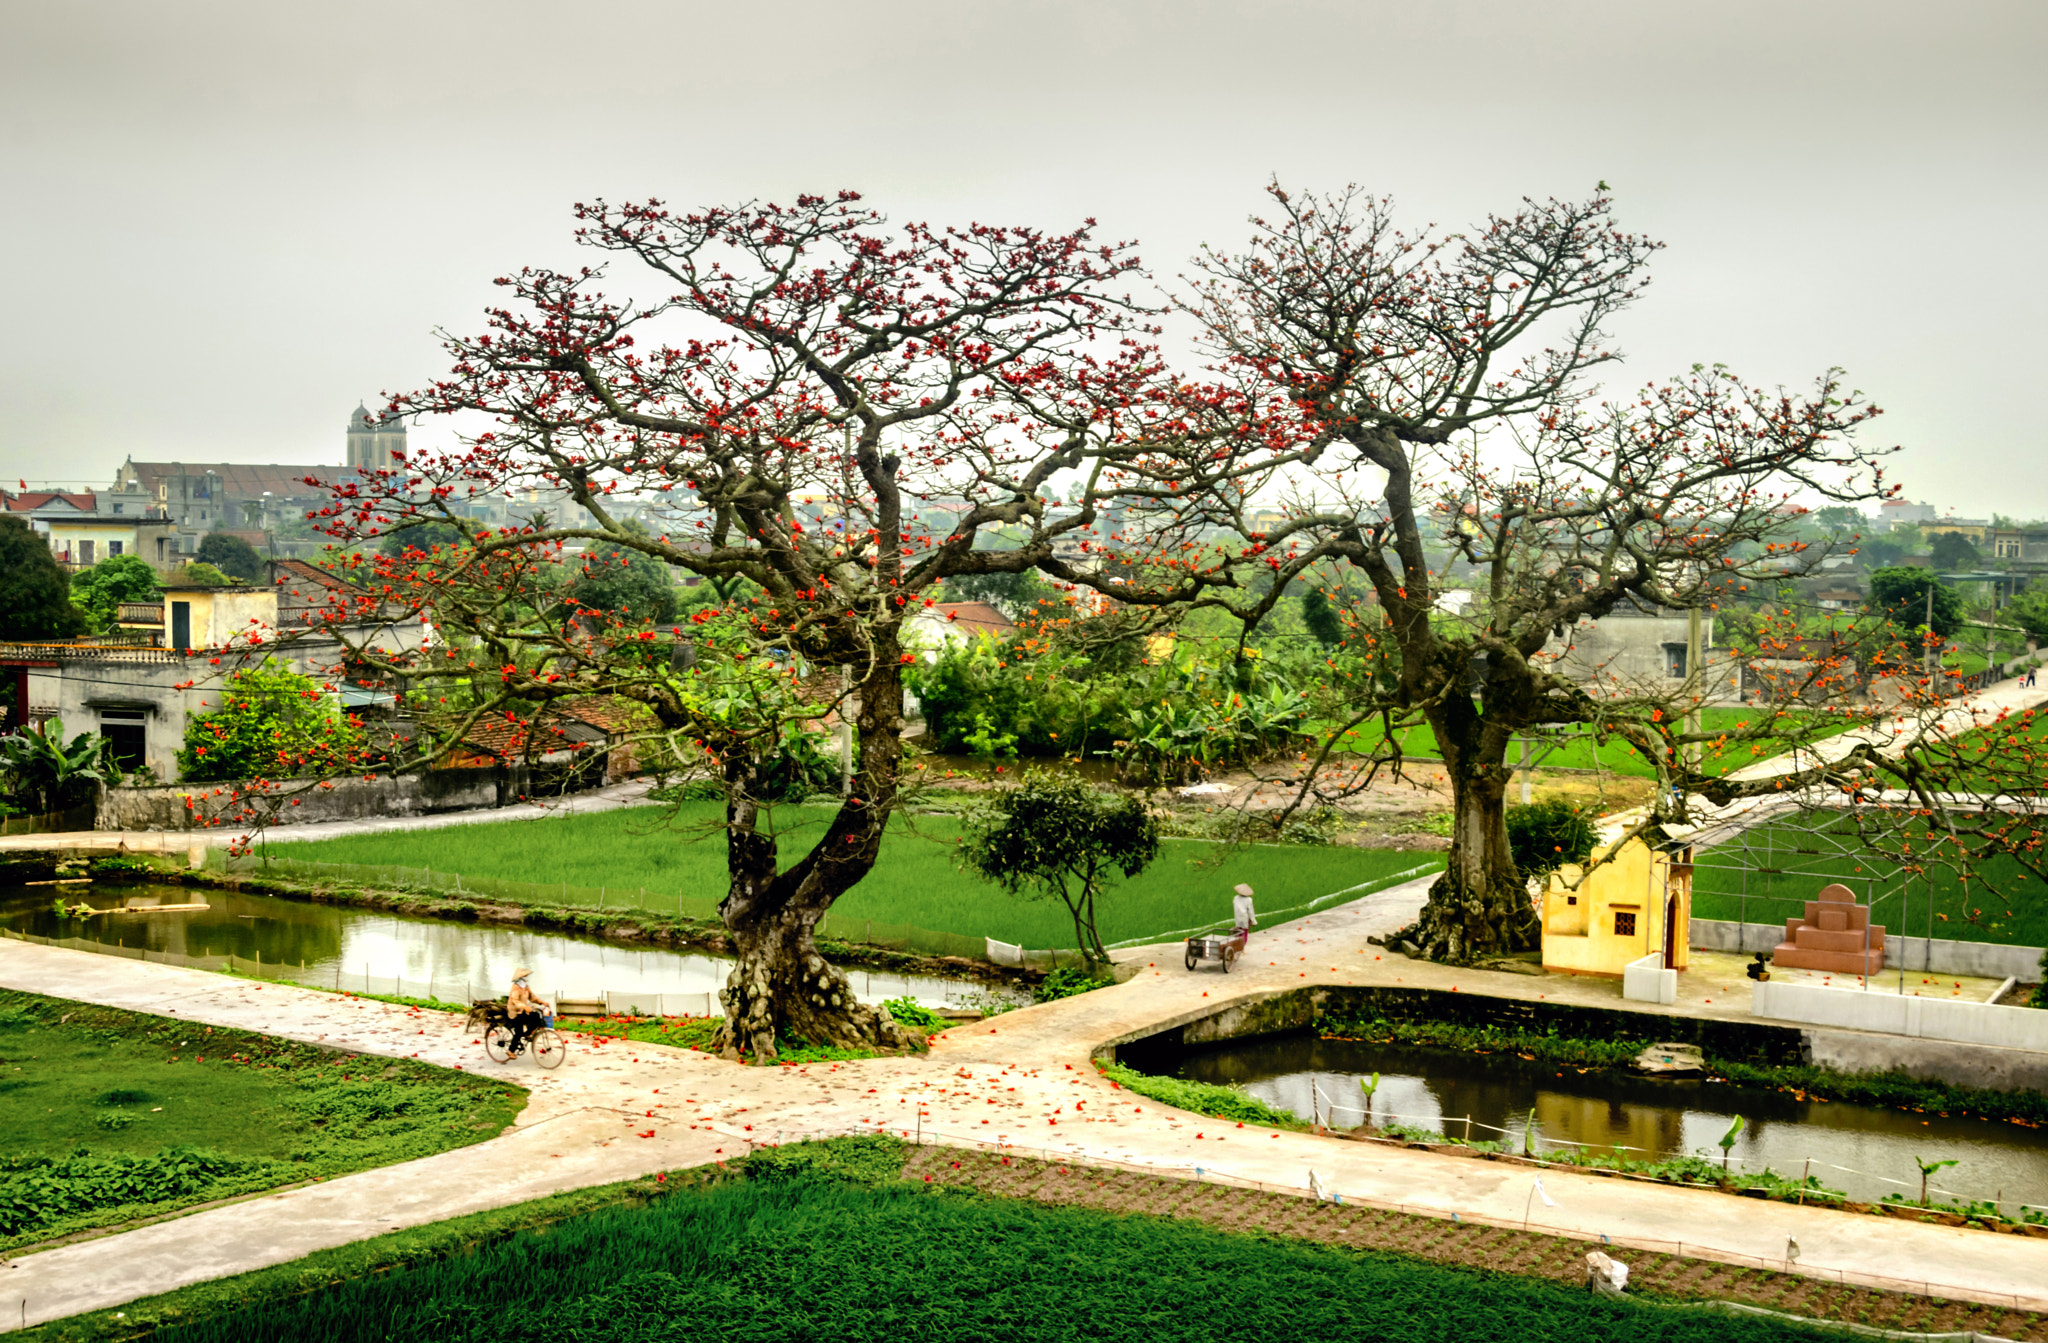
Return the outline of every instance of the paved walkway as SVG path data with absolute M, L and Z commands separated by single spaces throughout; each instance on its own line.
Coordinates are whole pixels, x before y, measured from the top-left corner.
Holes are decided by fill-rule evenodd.
M 659 805 L 645 797 L 654 781 L 637 779 L 551 801 L 516 803 L 503 807 L 386 818 L 367 818 L 267 827 L 262 836 L 269 843 L 299 842 L 358 835 L 414 831 L 560 815 L 596 813 L 633 807 Z M 175 854 L 234 843 L 246 833 L 229 828 L 184 831 L 96 831 L 58 832 L 0 837 L 0 850 L 89 849 L 123 847 L 136 852 Z
M 1123 954 L 1138 972 L 1123 985 L 945 1032 L 927 1056 L 747 1070 L 689 1051 L 642 1045 L 575 1046 L 560 1072 L 538 1076 L 525 1061 L 495 1069 L 456 1019 L 385 1004 L 12 941 L 0 941 L 0 985 L 505 1075 L 532 1088 L 532 1101 L 511 1131 L 484 1144 L 22 1257 L 0 1273 L 0 1326 L 45 1321 L 296 1258 L 328 1246 L 557 1192 L 740 1155 L 752 1144 L 883 1128 L 949 1144 L 999 1144 L 1064 1160 L 1121 1162 L 1191 1178 L 1228 1178 L 1306 1193 L 1312 1169 L 1329 1190 L 1414 1211 L 1520 1224 L 1532 1187 L 1529 1168 L 1207 1120 L 1116 1089 L 1088 1066 L 1094 1050 L 1236 1004 L 1311 985 L 1394 984 L 1607 1006 L 1620 1005 L 1612 984 L 1452 969 L 1391 955 L 1365 941 L 1411 918 L 1426 880 L 1258 934 L 1234 974 L 1183 970 L 1177 943 Z M 2048 1241 L 1897 1222 L 1556 1170 L 1543 1176 L 1556 1208 L 1536 1204 L 1534 1226 L 1585 1239 L 1670 1246 L 1701 1257 L 1776 1261 L 1790 1235 L 1802 1245 L 1801 1271 L 1831 1278 L 1842 1272 L 1932 1285 L 1940 1294 L 2048 1309 Z M 1669 1012 L 1748 1019 L 1746 997 L 1683 1002 Z

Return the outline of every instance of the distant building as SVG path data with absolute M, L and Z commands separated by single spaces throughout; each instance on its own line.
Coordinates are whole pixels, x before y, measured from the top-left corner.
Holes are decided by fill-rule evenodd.
M 352 468 L 374 469 L 391 467 L 406 452 L 406 428 L 402 419 L 392 415 L 381 419 L 372 416 L 360 402 L 348 421 L 345 465 Z
M 87 568 L 107 558 L 136 554 L 160 569 L 176 563 L 165 541 L 171 528 L 168 518 L 145 509 L 139 497 L 92 493 L 0 491 L 0 510 L 26 518 L 32 530 L 43 536 L 59 563 L 71 569 Z
M 1900 527 L 1916 526 L 1936 519 L 1936 510 L 1929 504 L 1898 499 L 1884 501 L 1878 506 L 1876 529 L 1881 532 Z
M 1001 641 L 1017 633 L 1017 625 L 995 607 L 985 602 L 937 603 L 920 611 L 908 623 L 907 632 L 914 642 L 942 648 L 961 643 L 970 643 L 984 635 Z

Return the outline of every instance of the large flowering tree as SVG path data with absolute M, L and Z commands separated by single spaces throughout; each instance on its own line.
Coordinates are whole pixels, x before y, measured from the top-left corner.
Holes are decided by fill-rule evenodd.
M 730 881 L 721 914 L 738 962 L 722 995 L 728 1051 L 772 1058 L 778 1039 L 889 1046 L 903 1042 L 889 1015 L 859 1004 L 813 943 L 818 918 L 871 870 L 903 784 L 904 668 L 914 657 L 906 626 L 953 576 L 1052 569 L 1073 584 L 1165 605 L 1193 590 L 1171 566 L 1138 561 L 1178 545 L 1170 507 L 1231 480 L 1257 482 L 1286 449 L 1244 432 L 1230 393 L 1183 388 L 1161 374 L 1143 309 L 1122 293 L 1138 264 L 1127 245 L 1015 227 L 889 227 L 854 195 L 683 212 L 658 204 L 577 206 L 577 241 L 618 262 L 619 275 L 529 268 L 499 281 L 509 296 L 477 337 L 445 337 L 453 370 L 429 388 L 392 399 L 391 414 L 452 418 L 461 446 L 413 458 L 341 486 L 325 520 L 336 536 L 363 542 L 354 575 L 369 600 L 425 614 L 438 638 L 423 654 L 354 653 L 363 676 L 404 688 L 406 705 L 430 731 L 415 753 L 444 752 L 482 728 L 541 746 L 592 695 L 632 702 L 646 717 L 641 750 L 707 764 L 724 792 Z M 670 626 L 620 604 L 580 603 L 562 568 L 614 564 L 629 553 L 706 580 L 722 598 Z M 779 834 L 769 814 L 828 714 L 852 721 L 856 736 L 853 786 L 823 829 Z M 474 501 L 534 489 L 567 501 L 510 526 L 479 526 Z M 1130 500 L 1158 525 L 1126 528 L 1112 564 L 1100 559 Z M 976 547 L 999 528 L 1004 548 Z M 1054 509 L 1056 483 L 1073 503 Z
M 1567 673 L 1559 660 L 1582 625 L 1626 608 L 1707 609 L 1749 586 L 1778 583 L 1816 564 L 1828 547 L 1779 542 L 1805 500 L 1853 502 L 1883 495 L 1880 455 L 1858 444 L 1855 430 L 1875 412 L 1831 370 L 1802 393 L 1760 389 L 1715 366 L 1624 394 L 1599 381 L 1619 356 L 1609 325 L 1640 294 L 1656 244 L 1617 229 L 1605 193 L 1580 202 L 1533 202 L 1461 234 L 1405 233 L 1379 198 L 1291 195 L 1278 188 L 1245 253 L 1205 255 L 1192 311 L 1267 432 L 1291 440 L 1315 479 L 1254 541 L 1268 548 L 1282 583 L 1331 561 L 1349 561 L 1371 592 L 1345 612 L 1355 636 L 1349 674 L 1334 681 L 1337 721 L 1296 775 L 1300 799 L 1339 794 L 1397 759 L 1401 728 L 1426 722 L 1453 792 L 1454 826 L 1448 864 L 1408 941 L 1428 957 L 1462 962 L 1534 946 L 1539 927 L 1503 821 L 1516 737 L 1548 726 L 1625 739 L 1657 764 L 1660 785 L 1652 819 L 1669 819 L 1696 794 L 1724 804 L 1744 796 L 1876 778 L 1869 744 L 1767 779 L 1731 779 L 1699 758 L 1710 741 L 1718 762 L 1746 739 L 1779 750 L 1840 730 L 1840 713 L 1869 715 L 1862 685 L 1874 668 L 1844 644 L 1815 653 L 1782 628 L 1761 629 L 1758 655 L 1783 673 L 1740 727 L 1702 723 L 1693 712 L 1728 689 L 1696 666 L 1679 682 Z M 1450 588 L 1470 589 L 1473 604 L 1460 613 L 1443 601 Z

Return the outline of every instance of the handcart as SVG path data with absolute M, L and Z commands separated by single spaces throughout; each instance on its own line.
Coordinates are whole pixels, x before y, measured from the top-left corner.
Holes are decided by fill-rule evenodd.
M 1192 936 L 1187 939 L 1184 961 L 1187 969 L 1193 971 L 1202 960 L 1221 961 L 1225 973 L 1229 972 L 1231 965 L 1243 952 L 1248 942 L 1249 929 L 1239 928 L 1228 934 Z

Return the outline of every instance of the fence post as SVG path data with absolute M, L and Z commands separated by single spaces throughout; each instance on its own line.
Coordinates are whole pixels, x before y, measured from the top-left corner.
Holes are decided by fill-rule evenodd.
M 607 893 L 607 887 L 601 883 L 600 892 L 600 911 L 606 907 Z

